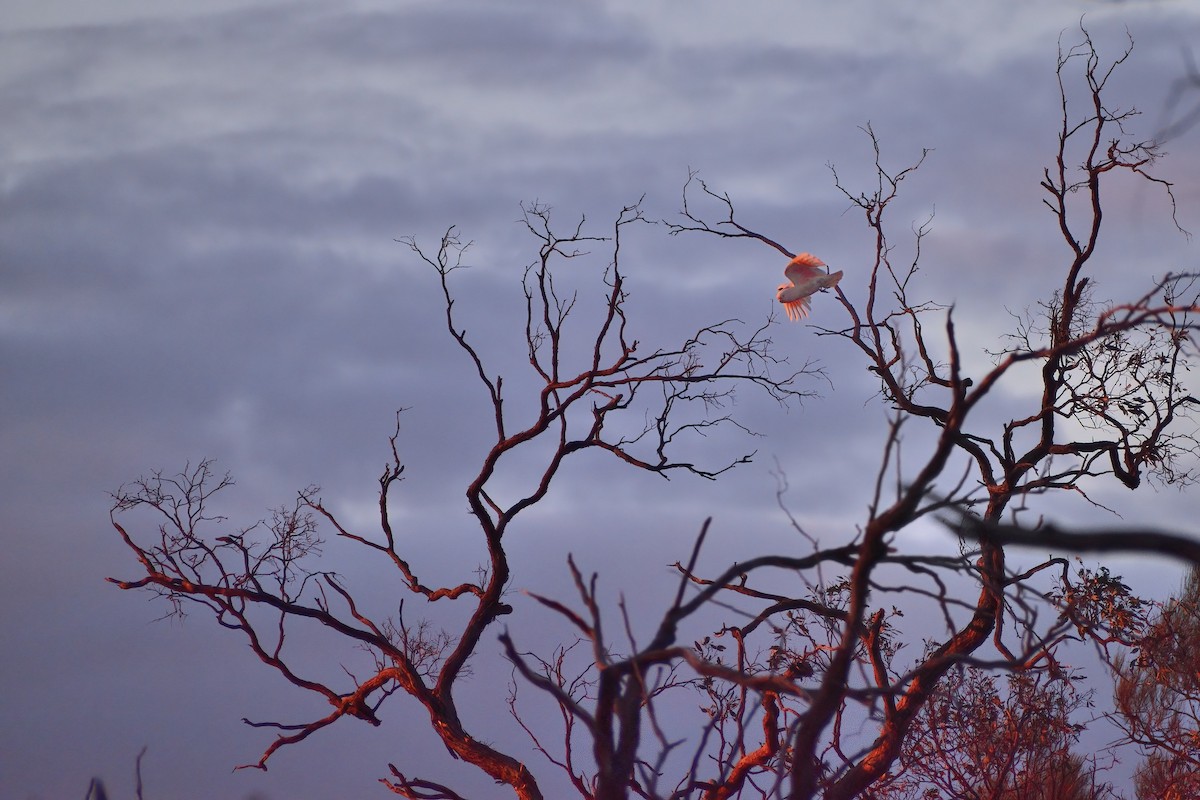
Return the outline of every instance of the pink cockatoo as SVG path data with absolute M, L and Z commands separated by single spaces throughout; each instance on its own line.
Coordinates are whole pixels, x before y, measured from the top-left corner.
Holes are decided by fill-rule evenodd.
M 809 253 L 801 253 L 793 258 L 784 271 L 784 275 L 792 282 L 779 285 L 777 293 L 777 300 L 783 304 L 787 315 L 790 320 L 796 321 L 807 317 L 810 311 L 810 296 L 822 289 L 835 287 L 844 273 L 841 271 L 828 274 L 819 268 L 827 266 L 820 259 Z

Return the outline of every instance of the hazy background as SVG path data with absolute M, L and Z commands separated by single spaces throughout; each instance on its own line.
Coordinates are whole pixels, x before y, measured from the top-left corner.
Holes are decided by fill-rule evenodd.
M 833 184 L 830 163 L 850 188 L 871 189 L 870 147 L 858 127 L 870 121 L 894 170 L 933 150 L 892 214 L 892 234 L 904 252 L 910 226 L 935 214 L 918 281 L 921 293 L 958 306 L 958 323 L 976 369 L 1016 312 L 1053 289 L 1065 250 L 1036 185 L 1059 126 L 1054 68 L 1059 36 L 1074 45 L 1082 16 L 1108 62 L 1134 37 L 1134 55 L 1112 80 L 1109 103 L 1143 110 L 1132 128 L 1146 138 L 1171 121 L 1166 105 L 1200 31 L 1200 5 L 1183 2 L 692 2 L 215 2 L 0 0 L 0 687 L 0 798 L 81 798 L 92 775 L 104 776 L 113 797 L 133 797 L 133 759 L 145 745 L 146 799 L 388 797 L 375 783 L 389 759 L 458 785 L 416 704 L 395 697 L 378 730 L 349 719 L 273 757 L 270 773 L 229 770 L 256 759 L 273 734 L 243 726 L 241 717 L 297 722 L 326 712 L 259 665 L 241 640 L 198 613 L 182 623 L 153 621 L 168 609 L 103 581 L 138 573 L 107 521 L 110 491 L 140 475 L 209 457 L 238 480 L 221 507 L 237 525 L 248 525 L 310 483 L 320 483 L 327 504 L 366 530 L 397 407 L 405 407 L 401 444 L 408 470 L 395 510 L 415 566 L 428 582 L 468 580 L 481 557 L 461 494 L 485 449 L 491 411 L 471 366 L 445 335 L 435 274 L 396 238 L 410 235 L 431 249 L 451 224 L 474 244 L 456 281 L 461 318 L 495 370 L 511 371 L 514 408 L 521 399 L 522 268 L 536 257 L 536 243 L 518 223 L 521 202 L 548 202 L 564 231 L 584 215 L 597 236 L 640 195 L 649 218 L 674 216 L 689 167 L 736 201 L 743 223 L 845 271 L 844 291 L 859 300 L 873 239 Z M 765 438 L 750 440 L 731 429 L 704 442 L 716 461 L 757 449 L 756 461 L 714 484 L 682 476 L 668 483 L 589 454 L 564 472 L 544 505 L 513 532 L 514 586 L 566 596 L 565 554 L 602 573 L 610 599 L 640 589 L 667 577 L 706 515 L 715 516 L 711 564 L 737 552 L 793 546 L 775 498 L 777 469 L 788 475 L 788 504 L 811 532 L 834 539 L 861 520 L 885 420 L 869 377 L 847 347 L 798 324 L 772 330 L 780 355 L 822 363 L 832 381 L 805 385 L 822 396 L 786 410 L 748 394 L 734 411 Z M 643 227 L 623 250 L 633 332 L 649 345 L 717 319 L 765 320 L 784 264 L 771 249 Z M 1129 181 L 1111 184 L 1098 278 L 1100 296 L 1142 289 L 1167 270 L 1196 269 L 1195 247 L 1174 230 L 1161 195 Z M 1158 173 L 1175 181 L 1181 225 L 1200 230 L 1200 129 L 1173 139 Z M 1196 497 L 1116 486 L 1096 494 L 1137 518 L 1184 530 L 1195 521 Z M 1136 590 L 1160 594 L 1175 587 L 1178 569 L 1157 562 L 1124 570 Z M 597 307 L 608 253 L 575 261 L 582 303 Z M 462 696 L 505 685 L 509 670 L 484 660 Z M 331 546 L 329 567 L 362 580 L 376 578 L 369 565 Z M 817 320 L 838 325 L 841 309 L 826 295 L 814 300 Z M 528 625 L 550 623 L 525 597 L 513 596 Z M 471 712 L 498 718 L 477 723 L 505 731 L 503 702 Z M 1082 504 L 1061 506 L 1067 522 L 1095 518 Z M 398 597 L 387 585 L 364 590 L 386 607 Z M 506 748 L 543 769 L 524 739 Z M 472 778 L 477 797 L 506 794 Z M 1173 112 L 1176 118 L 1200 100 L 1195 90 Z

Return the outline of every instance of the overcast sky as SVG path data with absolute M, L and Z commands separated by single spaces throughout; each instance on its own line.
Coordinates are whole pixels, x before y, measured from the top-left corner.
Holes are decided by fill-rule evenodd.
M 273 800 L 387 796 L 375 782 L 389 761 L 424 760 L 436 777 L 449 761 L 412 703 L 395 702 L 379 730 L 348 720 L 275 757 L 269 774 L 230 768 L 256 759 L 272 734 L 241 725 L 241 717 L 290 721 L 321 710 L 282 686 L 234 636 L 197 612 L 184 623 L 153 621 L 167 609 L 103 581 L 138 574 L 108 523 L 109 491 L 145 473 L 211 457 L 238 480 L 223 510 L 246 525 L 311 483 L 348 519 L 366 522 L 397 408 L 405 407 L 401 444 L 410 475 L 397 499 L 415 559 L 435 580 L 468 580 L 477 559 L 461 496 L 487 433 L 487 397 L 443 328 L 436 275 L 396 238 L 411 236 L 430 248 L 451 224 L 475 243 L 455 284 L 464 321 L 496 368 L 521 372 L 521 273 L 537 246 L 518 222 L 521 202 L 547 202 L 565 227 L 585 216 L 597 235 L 642 194 L 649 218 L 674 216 L 689 168 L 735 200 L 743 223 L 845 271 L 844 291 L 858 299 L 873 239 L 833 184 L 830 163 L 852 188 L 869 189 L 871 148 L 858 127 L 871 123 L 893 168 L 934 150 L 893 213 L 895 240 L 933 213 L 919 285 L 931 298 L 954 304 L 975 365 L 1018 310 L 1035 301 L 1064 252 L 1036 183 L 1055 146 L 1057 39 L 1075 44 L 1081 14 L 1109 60 L 1133 37 L 1135 53 L 1112 81 L 1112 103 L 1145 111 L 1133 126 L 1148 138 L 1161 125 L 1172 82 L 1185 73 L 1184 48 L 1200 44 L 1200 5 L 1184 2 L 1086 2 L 1082 0 L 845 2 L 360 2 L 0 0 L 0 687 L 0 798 L 81 798 L 92 775 L 104 777 L 115 797 L 133 797 L 133 760 L 145 745 L 146 800 L 265 796 Z M 793 486 L 788 503 L 810 528 L 835 536 L 860 520 L 885 418 L 871 384 L 846 347 L 785 321 L 772 332 L 782 356 L 821 362 L 832 381 L 810 383 L 822 396 L 785 410 L 750 395 L 738 407 L 762 440 L 725 432 L 704 443 L 716 460 L 757 449 L 757 459 L 714 485 L 682 476 L 669 483 L 592 458 L 566 474 L 514 538 L 515 587 L 565 592 L 565 554 L 603 573 L 615 552 L 638 552 L 605 578 L 612 593 L 663 580 L 707 514 L 715 516 L 713 563 L 752 540 L 764 548 L 788 535 L 774 498 L 777 466 Z M 643 228 L 623 254 L 636 336 L 650 343 L 718 319 L 766 320 L 784 264 L 769 248 Z M 1121 183 L 1109 194 L 1100 286 L 1115 293 L 1171 270 L 1196 269 L 1196 246 L 1174 231 L 1159 194 Z M 1200 130 L 1174 140 L 1159 173 L 1177 182 L 1180 224 L 1200 231 Z M 1177 529 L 1194 520 L 1195 497 L 1150 489 L 1117 499 L 1128 512 Z M 583 286 L 608 263 L 604 250 L 573 264 Z M 1170 569 L 1154 564 L 1136 590 L 1159 592 Z M 837 325 L 839 307 L 819 295 L 814 316 Z M 475 676 L 473 692 L 506 683 L 506 672 Z

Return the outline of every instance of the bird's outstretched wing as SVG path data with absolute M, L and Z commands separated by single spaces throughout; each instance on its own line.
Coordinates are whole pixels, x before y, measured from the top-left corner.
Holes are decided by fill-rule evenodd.
M 811 309 L 811 302 L 809 296 L 801 296 L 794 300 L 785 300 L 781 299 L 787 318 L 792 321 L 798 321 L 807 318 Z
M 796 285 L 800 285 L 823 273 L 820 268 L 826 266 L 824 262 L 810 253 L 805 252 L 799 254 L 792 259 L 785 268 L 784 275 Z

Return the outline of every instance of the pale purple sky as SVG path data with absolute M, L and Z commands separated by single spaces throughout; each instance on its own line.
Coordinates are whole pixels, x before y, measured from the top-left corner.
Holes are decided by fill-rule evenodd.
M 132 797 L 133 759 L 145 745 L 146 799 L 382 797 L 386 761 L 418 760 L 449 781 L 456 775 L 413 703 L 394 703 L 379 730 L 349 720 L 275 756 L 270 773 L 229 769 L 257 758 L 272 734 L 241 725 L 240 717 L 293 721 L 320 710 L 257 663 L 239 638 L 197 612 L 183 624 L 153 621 L 167 609 L 103 581 L 138 574 L 107 522 L 108 492 L 144 473 L 210 457 L 239 481 L 224 507 L 236 523 L 250 523 L 312 482 L 351 521 L 368 523 L 395 409 L 407 407 L 401 441 L 410 476 L 396 499 L 415 560 L 433 581 L 467 579 L 478 558 L 461 495 L 487 431 L 487 398 L 442 327 L 436 276 L 395 238 L 411 235 L 430 247 L 450 224 L 476 243 L 459 278 L 460 306 L 497 368 L 522 371 L 520 275 L 537 247 L 517 222 L 522 200 L 548 202 L 565 225 L 584 213 L 601 234 L 619 209 L 644 194 L 648 217 L 672 217 L 689 167 L 736 200 L 742 221 L 847 273 L 841 286 L 853 300 L 873 240 L 831 181 L 830 162 L 847 183 L 868 189 L 870 148 L 857 127 L 870 122 L 894 168 L 934 149 L 892 216 L 898 245 L 911 223 L 935 214 L 918 281 L 931 298 L 955 304 L 969 364 L 981 369 L 1010 316 L 1050 289 L 1044 277 L 1064 253 L 1036 183 L 1055 146 L 1057 38 L 1074 44 L 1081 15 L 1107 58 L 1118 56 L 1128 28 L 1136 50 L 1112 82 L 1112 103 L 1145 111 L 1135 124 L 1148 137 L 1160 123 L 1171 82 L 1184 73 L 1183 47 L 1200 46 L 1200 10 L 1193 3 L 1061 0 L 796 3 L 488 2 L 213 2 L 0 0 L 0 642 L 0 798 L 81 798 L 92 775 L 104 777 L 113 797 Z M 704 442 L 719 458 L 757 448 L 757 460 L 714 484 L 681 476 L 670 483 L 589 456 L 567 471 L 514 538 L 515 588 L 566 594 L 565 554 L 602 573 L 612 595 L 667 580 L 667 564 L 683 556 L 705 515 L 716 517 L 712 558 L 786 545 L 786 521 L 774 502 L 776 464 L 793 484 L 788 503 L 809 527 L 837 537 L 861 519 L 885 419 L 867 375 L 846 347 L 796 324 L 773 331 L 781 355 L 823 364 L 833 384 L 812 383 L 822 396 L 787 410 L 748 396 L 737 411 L 767 437 L 750 442 L 731 431 Z M 643 229 L 624 254 L 632 323 L 642 339 L 730 317 L 765 320 L 784 266 L 770 249 Z M 1173 230 L 1159 195 L 1127 182 L 1110 193 L 1099 286 L 1115 294 L 1170 270 L 1195 269 L 1196 248 Z M 1176 182 L 1181 224 L 1200 231 L 1200 129 L 1173 141 L 1160 173 Z M 1130 514 L 1182 530 L 1195 520 L 1195 496 L 1104 488 Z M 1172 589 L 1178 570 L 1158 564 L 1129 572 L 1147 594 Z M 485 660 L 466 696 L 506 684 L 508 667 Z M 507 736 L 502 695 L 487 724 Z M 823 295 L 813 314 L 832 320 L 839 310 Z M 368 578 L 368 564 L 329 565 Z M 1091 520 L 1092 511 L 1064 504 L 1062 512 Z M 475 778 L 479 797 L 504 794 Z

